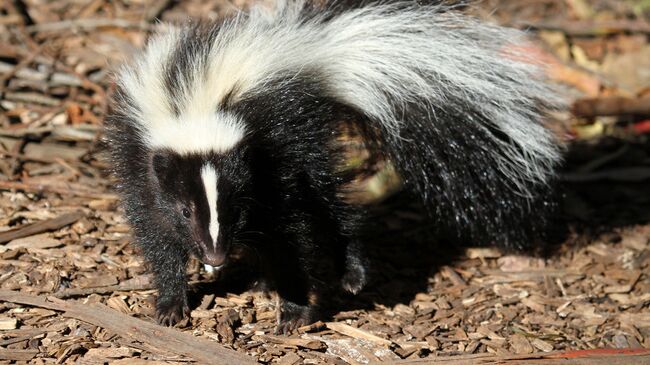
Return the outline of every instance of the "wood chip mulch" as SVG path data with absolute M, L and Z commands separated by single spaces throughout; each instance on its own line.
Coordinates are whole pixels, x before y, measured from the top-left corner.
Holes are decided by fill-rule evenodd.
M 562 175 L 568 236 L 541 256 L 508 254 L 489 247 L 458 248 L 453 242 L 435 239 L 417 210 L 398 196 L 378 205 L 366 239 L 373 242 L 371 282 L 359 296 L 336 298 L 337 308 L 325 322 L 315 323 L 290 336 L 275 336 L 275 299 L 259 289 L 244 254 L 239 267 L 209 275 L 194 261 L 188 272 L 192 290 L 192 317 L 177 328 L 161 328 L 152 320 L 155 291 L 123 217 L 104 162 L 98 135 L 112 89 L 109 72 L 141 47 L 158 20 L 181 23 L 191 16 L 217 18 L 246 5 L 251 1 L 69 1 L 21 0 L 0 3 L 0 282 L 0 364 L 180 364 L 195 363 L 363 364 L 386 362 L 460 364 L 650 364 L 650 122 L 646 101 L 650 94 L 650 75 L 629 74 L 649 69 L 650 8 L 614 0 L 582 1 L 540 1 L 522 8 L 520 1 L 486 1 L 471 11 L 495 21 L 536 30 L 540 49 L 555 60 L 554 79 L 569 86 L 577 117 L 566 116 L 558 129 L 567 133 L 569 152 Z

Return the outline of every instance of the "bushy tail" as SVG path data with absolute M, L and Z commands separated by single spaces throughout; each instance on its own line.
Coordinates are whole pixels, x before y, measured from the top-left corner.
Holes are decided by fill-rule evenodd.
M 265 26 L 273 30 L 272 35 L 283 34 L 283 43 L 274 43 L 283 59 L 277 62 L 290 69 L 315 70 L 333 97 L 363 114 L 372 128 L 378 130 L 384 151 L 404 178 L 407 186 L 418 193 L 431 213 L 461 236 L 476 243 L 494 242 L 506 247 L 524 247 L 544 231 L 544 217 L 552 203 L 548 199 L 555 166 L 560 157 L 558 145 L 549 131 L 542 123 L 547 111 L 561 107 L 557 92 L 546 82 L 543 67 L 525 51 L 531 47 L 523 32 L 486 23 L 459 13 L 437 1 L 363 1 L 347 9 L 345 0 L 334 1 L 330 11 L 316 11 L 303 1 L 283 2 Z M 254 12 L 248 21 L 253 23 L 264 17 Z
M 330 39 L 324 47 L 330 56 L 324 67 L 332 93 L 342 102 L 362 112 L 379 131 L 384 151 L 404 178 L 407 186 L 418 193 L 427 208 L 438 220 L 460 236 L 475 243 L 494 242 L 505 247 L 523 247 L 544 236 L 547 215 L 551 214 L 554 203 L 551 197 L 555 165 L 560 158 L 558 143 L 542 123 L 548 111 L 562 107 L 557 91 L 546 82 L 542 65 L 525 53 L 530 47 L 524 33 L 485 23 L 458 13 L 436 0 L 420 6 L 413 1 L 370 2 L 366 5 L 343 12 L 322 25 Z

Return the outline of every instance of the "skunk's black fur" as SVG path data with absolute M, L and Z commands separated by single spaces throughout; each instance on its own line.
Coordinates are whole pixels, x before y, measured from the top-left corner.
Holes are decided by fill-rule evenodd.
M 340 120 L 356 121 L 368 140 L 378 146 L 376 152 L 391 160 L 409 190 L 417 193 L 433 218 L 463 239 L 477 243 L 493 243 L 508 248 L 525 248 L 544 237 L 545 217 L 551 204 L 547 200 L 558 150 L 548 131 L 539 124 L 545 112 L 558 106 L 538 67 L 528 63 L 517 49 L 523 42 L 519 33 L 472 20 L 432 1 L 420 6 L 411 1 L 333 2 L 324 10 L 301 0 L 280 4 L 276 10 L 257 9 L 217 24 L 201 24 L 170 31 L 154 39 L 143 56 L 120 72 L 112 113 L 106 122 L 106 135 L 114 171 L 119 181 L 127 217 L 154 273 L 159 293 L 156 312 L 161 323 L 173 324 L 188 313 L 185 271 L 189 256 L 194 254 L 206 264 L 221 265 L 233 245 L 249 245 L 259 254 L 265 274 L 283 302 L 277 313 L 281 333 L 314 320 L 331 290 L 340 286 L 353 293 L 360 291 L 366 281 L 365 260 L 357 232 L 364 215 L 362 208 L 346 203 L 339 194 L 347 179 L 338 172 L 343 157 L 334 141 Z

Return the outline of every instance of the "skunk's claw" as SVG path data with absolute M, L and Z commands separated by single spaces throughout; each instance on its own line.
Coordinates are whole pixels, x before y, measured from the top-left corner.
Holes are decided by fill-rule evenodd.
M 295 318 L 283 321 L 276 326 L 275 335 L 289 335 L 295 331 L 299 328 L 310 324 L 312 322 L 304 318 Z
M 298 305 L 294 303 L 286 301 L 283 301 L 278 311 L 278 321 L 275 332 L 276 336 L 280 334 L 285 335 L 292 333 L 299 328 L 310 324 L 316 321 L 316 311 L 313 306 L 305 305 Z
M 159 324 L 170 327 L 189 317 L 190 310 L 186 298 L 176 298 L 169 300 L 160 300 L 160 297 L 156 304 L 156 319 Z

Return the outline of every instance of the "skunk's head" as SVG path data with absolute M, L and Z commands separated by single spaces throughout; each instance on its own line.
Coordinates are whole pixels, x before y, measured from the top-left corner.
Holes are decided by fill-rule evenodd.
M 244 232 L 249 214 L 251 175 L 250 166 L 245 148 L 239 147 L 224 153 L 204 153 L 180 154 L 172 150 L 164 149 L 154 151 L 151 158 L 151 168 L 160 189 L 159 200 L 159 209 L 174 222 L 174 228 L 184 239 L 183 243 L 197 256 L 202 263 L 217 267 L 225 263 L 230 249 Z
M 217 267 L 224 263 L 233 244 L 241 242 L 248 216 L 251 186 L 251 160 L 244 141 L 248 132 L 246 120 L 227 106 L 230 94 L 236 94 L 233 85 L 226 80 L 212 77 L 212 68 L 220 64 L 210 49 L 218 28 L 213 26 L 206 34 L 205 27 L 172 28 L 151 39 L 144 53 L 133 62 L 122 67 L 117 76 L 118 89 L 114 96 L 115 116 L 109 119 L 114 124 L 113 141 L 118 145 L 115 150 L 116 160 L 125 160 L 119 155 L 137 146 L 137 151 L 128 153 L 129 158 L 147 158 L 147 176 L 156 188 L 154 193 L 159 215 L 173 222 L 174 232 L 169 239 L 182 237 L 188 247 L 203 263 Z M 125 175 L 137 175 L 127 170 L 136 167 L 122 166 Z M 126 131 L 130 136 L 121 136 L 118 131 Z M 130 179 L 146 178 L 143 174 Z

